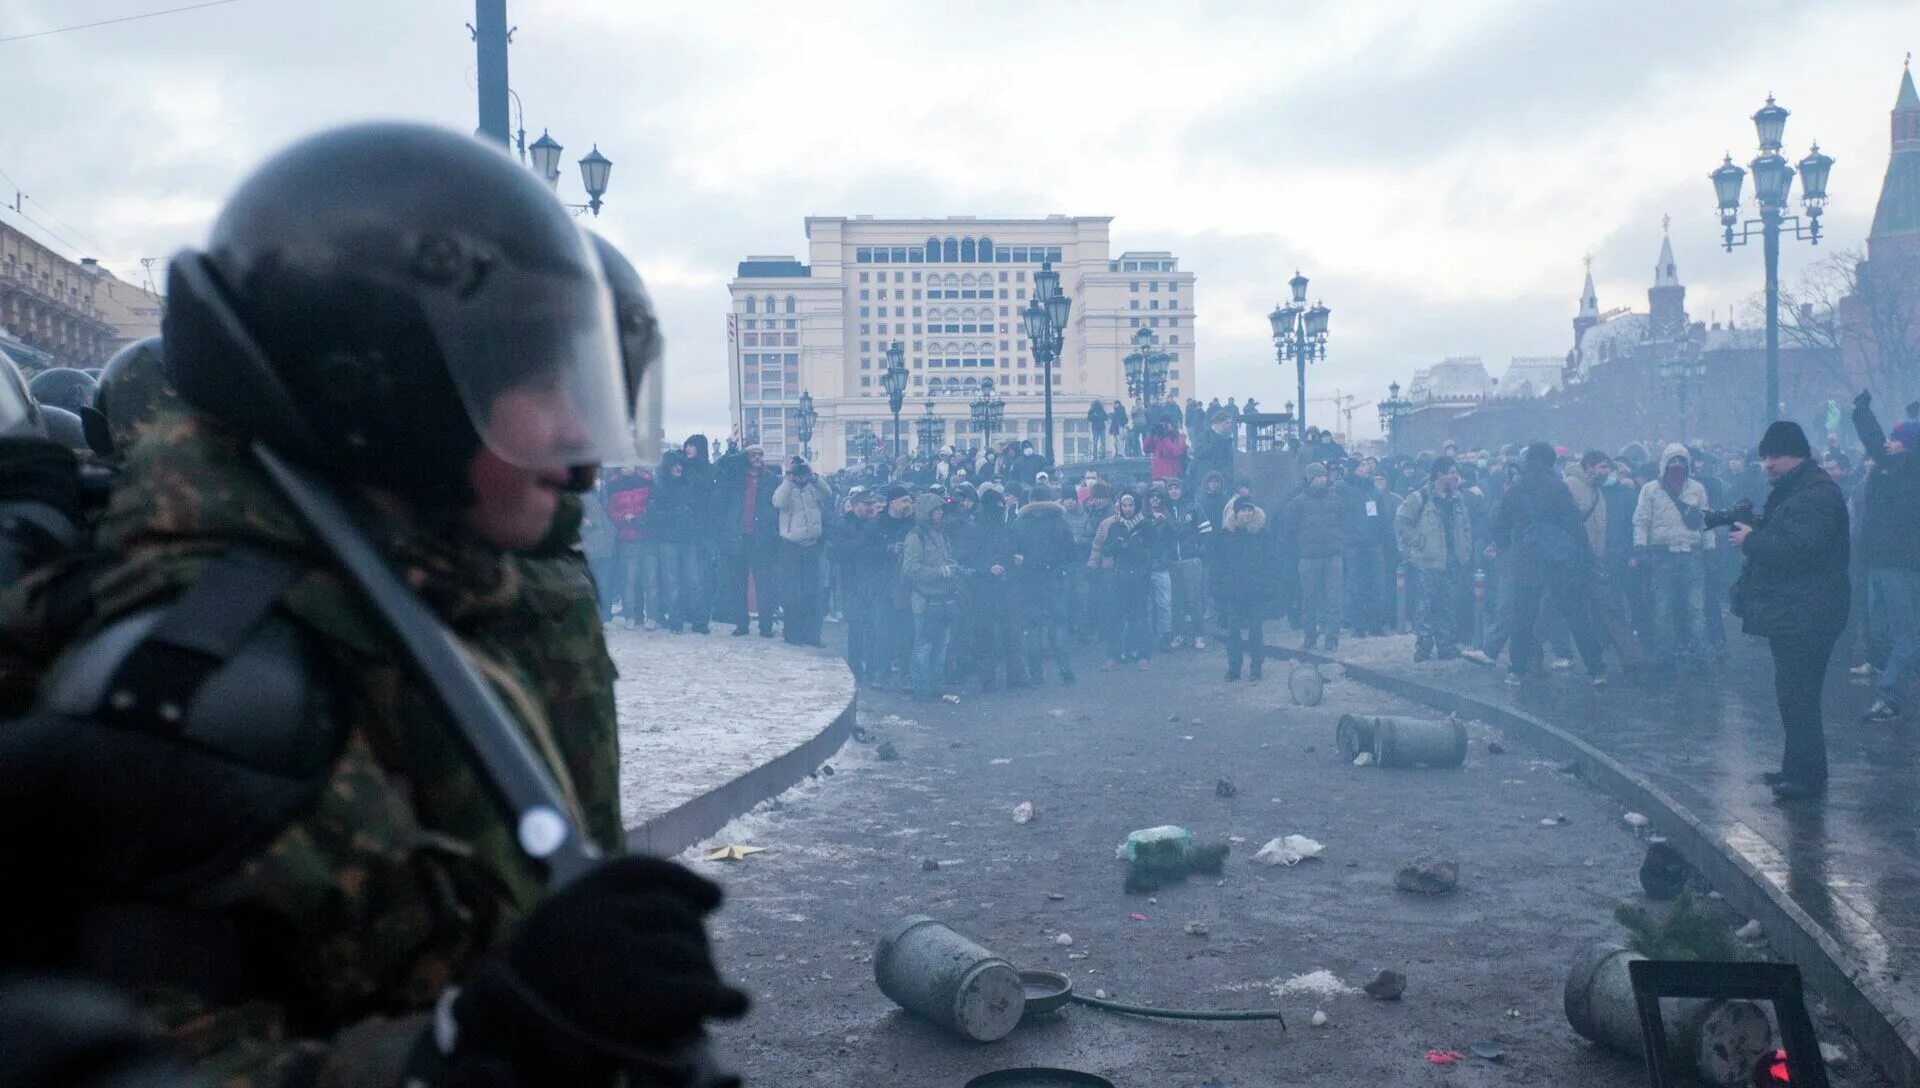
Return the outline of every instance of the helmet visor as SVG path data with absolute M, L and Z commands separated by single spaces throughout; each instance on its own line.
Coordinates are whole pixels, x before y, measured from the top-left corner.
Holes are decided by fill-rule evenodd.
M 591 464 L 629 462 L 637 457 L 631 430 L 632 409 L 623 374 L 621 348 L 610 295 L 598 278 L 495 265 L 473 283 L 428 301 L 427 314 L 453 384 L 480 439 L 499 457 L 520 467 L 544 471 Z

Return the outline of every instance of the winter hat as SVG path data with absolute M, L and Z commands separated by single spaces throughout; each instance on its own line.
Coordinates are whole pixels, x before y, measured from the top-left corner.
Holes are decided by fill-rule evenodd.
M 979 498 L 979 492 L 973 484 L 963 481 L 952 488 L 952 493 L 955 498 Z
M 1549 468 L 1553 465 L 1559 456 L 1554 447 L 1544 442 L 1534 442 L 1527 447 L 1523 455 L 1523 462 L 1527 467 L 1538 470 Z
M 1324 477 L 1329 473 L 1325 462 L 1309 462 L 1304 468 L 1303 479 L 1310 482 L 1317 477 Z
M 900 498 L 910 497 L 910 490 L 905 484 L 896 482 L 886 486 L 882 493 L 884 500 L 891 502 Z
M 856 485 L 847 492 L 847 500 L 849 504 L 868 501 L 874 497 L 872 490 L 864 485 Z
M 1909 451 L 1916 450 L 1916 443 L 1920 443 L 1920 423 L 1912 420 L 1906 420 L 1894 425 L 1891 434 L 1892 439 L 1901 443 Z
M 1052 489 L 1044 485 L 1036 485 L 1029 493 L 1029 501 L 1037 503 L 1048 501 L 1053 501 L 1056 497 Z
M 750 442 L 743 447 L 743 451 L 748 453 L 757 452 L 755 451 L 764 453 L 764 446 L 760 443 L 756 441 Z
M 789 466 L 789 471 L 803 471 L 809 468 L 808 462 L 802 456 L 796 455 L 790 459 Z
M 1780 456 L 1807 458 L 1811 456 L 1810 445 L 1803 430 L 1798 423 L 1787 420 L 1779 420 L 1770 424 L 1759 445 L 1759 453 L 1762 458 Z

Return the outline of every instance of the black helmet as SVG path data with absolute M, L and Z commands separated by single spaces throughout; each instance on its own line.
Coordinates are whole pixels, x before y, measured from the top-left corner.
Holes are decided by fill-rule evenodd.
M 35 375 L 28 383 L 29 392 L 42 405 L 61 408 L 76 414 L 83 407 L 92 405 L 99 384 L 80 370 L 68 368 L 53 368 Z
M 58 445 L 77 451 L 86 451 L 90 449 L 81 419 L 77 414 L 64 408 L 51 405 L 42 405 L 41 410 L 45 423 L 47 437 Z
M 108 362 L 95 399 L 93 415 L 83 413 L 81 417 L 97 430 L 94 417 L 105 427 L 107 437 L 106 448 L 95 442 L 96 453 L 125 456 L 162 407 L 179 404 L 179 396 L 168 380 L 163 361 L 161 337 L 153 336 L 129 344 L 119 350 Z
M 548 187 L 496 148 L 451 131 L 415 124 L 351 125 L 311 137 L 276 155 L 245 181 L 223 209 L 205 252 L 184 251 L 172 261 L 164 329 L 166 369 L 186 403 L 329 474 L 382 485 L 432 507 L 456 507 L 471 501 L 466 470 L 478 443 L 524 468 L 559 469 L 632 457 L 612 302 L 593 249 Z
M 620 337 L 626 393 L 634 410 L 633 431 L 643 449 L 658 449 L 663 441 L 664 342 L 653 305 L 638 272 L 619 250 L 602 236 L 589 232 L 612 293 Z

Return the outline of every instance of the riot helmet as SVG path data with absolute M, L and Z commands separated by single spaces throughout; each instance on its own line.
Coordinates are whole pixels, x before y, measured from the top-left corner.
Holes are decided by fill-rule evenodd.
M 42 404 L 41 411 L 45 422 L 46 436 L 58 445 L 77 451 L 90 451 L 90 447 L 79 415 L 64 408 Z
M 76 415 L 81 408 L 92 405 L 99 384 L 80 370 L 62 367 L 45 370 L 33 377 L 28 384 L 29 392 L 41 405 L 60 408 Z
M 613 296 L 627 397 L 634 410 L 633 431 L 641 450 L 658 449 L 663 440 L 664 341 L 650 297 L 636 269 L 617 248 L 600 235 L 589 232 Z
M 29 391 L 28 384 L 14 362 L 4 351 L 0 351 L 0 437 L 44 436 L 45 430 L 41 408 Z
M 505 462 L 544 471 L 633 458 L 612 301 L 594 251 L 546 185 L 494 147 L 450 131 L 416 123 L 350 125 L 308 138 L 277 154 L 245 180 L 218 217 L 205 251 L 182 251 L 169 268 L 169 304 L 163 326 L 165 368 L 185 403 L 329 475 L 383 487 L 435 508 L 458 508 L 472 501 L 467 469 L 481 442 Z
M 95 440 L 96 420 L 104 424 L 107 434 L 106 449 L 99 441 L 94 442 L 95 451 L 107 455 L 125 456 L 163 407 L 180 405 L 180 396 L 168 380 L 162 356 L 162 339 L 156 335 L 125 345 L 109 360 L 95 398 L 92 415 L 82 412 L 82 418 L 90 425 L 89 438 Z

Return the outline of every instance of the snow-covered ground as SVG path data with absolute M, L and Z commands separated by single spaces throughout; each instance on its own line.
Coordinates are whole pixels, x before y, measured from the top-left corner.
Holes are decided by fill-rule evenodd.
M 607 631 L 608 646 L 619 672 L 616 695 L 620 726 L 622 803 L 629 828 L 704 794 L 785 753 L 826 729 L 853 698 L 853 680 L 842 659 L 826 651 L 792 646 L 777 640 L 729 637 L 726 626 L 718 625 L 710 636 L 617 629 Z

